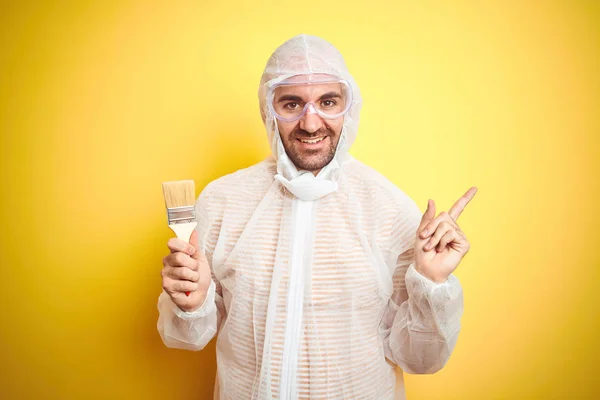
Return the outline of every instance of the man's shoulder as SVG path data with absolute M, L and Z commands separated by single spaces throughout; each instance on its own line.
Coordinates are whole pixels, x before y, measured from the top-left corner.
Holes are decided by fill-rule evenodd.
M 205 187 L 200 196 L 208 199 L 216 197 L 222 199 L 244 195 L 245 196 L 261 193 L 262 189 L 266 191 L 271 184 L 276 171 L 276 166 L 273 160 L 267 159 L 249 167 L 241 169 L 213 180 Z
M 410 207 L 419 209 L 413 199 L 400 188 L 377 170 L 355 159 L 345 164 L 346 174 L 353 190 L 356 190 L 362 193 L 372 201 L 377 199 L 383 202 L 389 202 L 391 206 L 396 206 L 402 208 Z
M 417 229 L 421 219 L 422 213 L 414 200 L 406 193 L 378 171 L 354 159 L 347 167 L 348 187 L 350 191 L 349 198 L 357 200 L 356 206 L 362 208 L 365 214 L 379 221 L 385 235 L 389 235 L 390 240 L 389 245 L 392 250 L 399 254 L 412 245 L 414 241 L 414 233 Z

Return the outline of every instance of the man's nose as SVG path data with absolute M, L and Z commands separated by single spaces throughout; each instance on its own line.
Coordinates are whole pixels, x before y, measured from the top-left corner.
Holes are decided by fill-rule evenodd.
M 306 112 L 300 120 L 300 128 L 307 132 L 312 133 L 318 131 L 322 127 L 323 123 L 321 118 L 315 111 L 310 105 Z

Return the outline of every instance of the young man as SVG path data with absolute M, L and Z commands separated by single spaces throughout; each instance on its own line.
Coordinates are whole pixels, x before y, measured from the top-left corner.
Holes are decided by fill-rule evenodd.
M 198 226 L 189 243 L 174 238 L 167 243 L 171 253 L 163 259 L 163 292 L 160 296 L 158 329 L 166 346 L 200 351 L 218 332 L 216 399 L 391 399 L 405 398 L 401 374 L 396 384 L 396 364 L 409 373 L 433 373 L 445 365 L 456 342 L 463 308 L 462 289 L 452 273 L 470 246 L 455 221 L 477 189 L 472 187 L 448 212 L 435 215 L 435 205 L 431 200 L 423 217 L 412 199 L 375 171 L 347 154 L 356 136 L 362 97 L 339 52 L 329 43 L 314 36 L 300 35 L 282 44 L 268 60 L 259 87 L 260 108 L 273 153 L 266 161 L 211 182 L 204 190 L 196 203 Z

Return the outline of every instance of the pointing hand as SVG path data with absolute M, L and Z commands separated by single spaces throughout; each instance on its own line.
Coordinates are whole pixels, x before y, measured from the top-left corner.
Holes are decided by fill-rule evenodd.
M 435 282 L 442 283 L 455 270 L 462 259 L 470 249 L 470 245 L 465 235 L 459 227 L 456 221 L 466 206 L 474 196 L 477 191 L 477 187 L 471 187 L 452 207 L 448 212 L 442 212 L 435 218 L 436 209 L 434 201 L 429 199 L 427 208 L 423 216 L 417 232 L 415 243 L 415 267 L 418 272 Z

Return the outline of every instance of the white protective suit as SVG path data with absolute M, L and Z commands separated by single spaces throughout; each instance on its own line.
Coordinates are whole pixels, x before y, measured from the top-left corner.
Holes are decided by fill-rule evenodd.
M 442 283 L 434 283 L 417 272 L 413 266 L 415 235 L 422 215 L 414 201 L 380 174 L 351 157 L 347 151 L 355 140 L 362 101 L 358 87 L 348 71 L 341 55 L 331 44 L 317 37 L 300 35 L 282 44 L 268 60 L 259 88 L 260 108 L 273 152 L 268 160 L 216 180 L 205 188 L 196 203 L 200 247 L 205 253 L 212 268 L 213 278 L 205 303 L 192 314 L 180 310 L 164 292 L 160 295 L 158 329 L 164 343 L 170 347 L 200 351 L 218 332 L 216 399 L 404 399 L 404 387 L 401 372 L 396 383 L 396 365 L 408 373 L 433 373 L 445 365 L 457 340 L 463 307 L 462 290 L 455 276 Z M 312 173 L 298 171 L 285 154 L 275 120 L 265 103 L 266 90 L 270 85 L 295 75 L 313 73 L 329 74 L 349 81 L 353 92 L 353 104 L 344 118 L 343 130 L 334 160 L 315 177 Z

